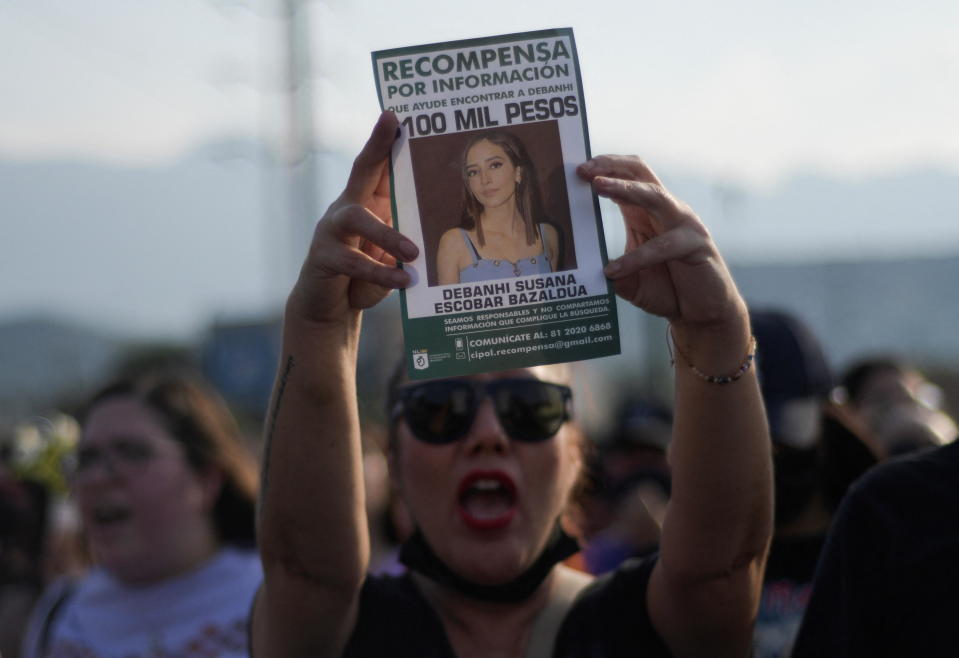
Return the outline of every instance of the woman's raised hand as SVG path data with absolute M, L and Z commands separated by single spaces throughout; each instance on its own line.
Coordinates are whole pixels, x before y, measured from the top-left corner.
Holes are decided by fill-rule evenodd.
M 598 194 L 616 201 L 623 214 L 627 238 L 625 254 L 606 265 L 605 274 L 613 283 L 617 294 L 647 312 L 664 317 L 675 325 L 689 327 L 741 321 L 746 311 L 731 276 L 706 228 L 690 207 L 674 198 L 647 165 L 637 157 L 605 155 L 591 159 L 578 168 L 578 174 L 591 183 Z
M 397 261 L 411 261 L 419 254 L 416 245 L 393 229 L 389 184 L 388 161 L 392 144 L 397 135 L 398 121 L 393 113 L 384 111 L 379 118 L 367 142 L 355 160 L 345 189 L 331 205 L 316 226 L 309 252 L 291 296 L 288 309 L 304 319 L 320 323 L 345 321 L 350 311 L 358 311 L 375 305 L 393 289 L 407 286 L 410 282 L 409 274 L 395 267 Z

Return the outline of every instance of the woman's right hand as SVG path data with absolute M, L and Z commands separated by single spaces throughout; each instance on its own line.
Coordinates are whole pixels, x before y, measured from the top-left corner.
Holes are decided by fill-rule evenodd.
M 390 195 L 388 161 L 392 144 L 398 133 L 398 120 L 393 112 L 382 112 L 367 142 L 355 160 L 345 189 L 331 205 L 316 226 L 308 254 L 288 303 L 287 314 L 318 324 L 342 323 L 357 312 L 375 305 L 393 289 L 406 287 L 410 282 L 410 274 L 395 267 L 397 261 L 407 262 L 416 258 L 418 251 L 416 245 L 393 228 Z

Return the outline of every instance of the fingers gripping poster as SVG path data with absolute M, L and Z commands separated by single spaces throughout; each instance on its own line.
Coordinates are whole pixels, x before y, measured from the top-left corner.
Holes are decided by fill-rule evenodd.
M 394 144 L 391 161 L 392 202 L 396 227 L 421 248 L 418 259 L 402 266 L 412 275 L 413 284 L 401 293 L 406 356 L 411 379 L 454 376 L 607 356 L 620 353 L 615 301 L 602 269 L 607 260 L 598 203 L 589 184 L 576 177 L 575 168 L 590 157 L 585 108 L 572 29 L 550 30 L 374 52 L 373 64 L 381 107 L 397 113 L 402 133 Z

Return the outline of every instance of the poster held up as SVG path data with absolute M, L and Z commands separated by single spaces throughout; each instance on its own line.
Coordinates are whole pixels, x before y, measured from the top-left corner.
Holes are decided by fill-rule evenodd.
M 411 379 L 446 377 L 608 356 L 621 351 L 613 290 L 601 271 L 607 260 L 598 202 L 589 184 L 576 177 L 575 167 L 590 157 L 581 80 L 572 29 L 565 28 L 373 52 L 373 66 L 381 108 L 397 113 L 402 132 L 393 147 L 391 162 L 392 201 L 396 227 L 421 248 L 418 259 L 403 265 L 414 281 L 401 295 L 406 357 Z

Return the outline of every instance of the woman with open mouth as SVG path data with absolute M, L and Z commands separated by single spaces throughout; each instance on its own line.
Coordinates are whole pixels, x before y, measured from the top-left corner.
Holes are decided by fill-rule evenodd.
M 367 577 L 369 547 L 362 486 L 360 432 L 355 383 L 361 311 L 379 302 L 391 290 L 409 285 L 409 275 L 394 264 L 415 259 L 418 248 L 392 228 L 387 162 L 398 119 L 389 111 L 382 115 L 354 166 L 345 190 L 318 224 L 308 257 L 286 305 L 283 354 L 268 420 L 258 539 L 266 577 L 254 607 L 251 634 L 256 658 L 336 656 L 390 658 L 717 656 L 748 656 L 771 527 L 771 475 L 768 433 L 752 360 L 755 354 L 746 308 L 709 233 L 689 207 L 673 199 L 645 163 L 634 157 L 599 156 L 578 167 L 579 175 L 622 209 L 628 237 L 626 253 L 604 271 L 621 297 L 669 322 L 675 360 L 675 422 L 671 448 L 673 487 L 657 556 L 630 563 L 594 582 L 560 565 L 578 546 L 564 530 L 563 517 L 582 469 L 581 436 L 571 421 L 573 403 L 566 366 L 537 367 L 471 377 L 410 383 L 396 380 L 390 387 L 391 474 L 416 527 L 400 554 L 410 571 L 402 576 Z
M 212 658 L 240 658 L 248 655 L 246 626 L 253 597 L 263 575 L 254 548 L 254 508 L 257 485 L 256 462 L 239 441 L 239 429 L 223 402 L 195 377 L 173 372 L 145 374 L 115 381 L 96 394 L 81 415 L 81 438 L 66 470 L 95 566 L 79 582 L 60 581 L 51 586 L 38 606 L 26 638 L 26 658 L 89 657 L 208 656 Z

